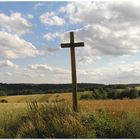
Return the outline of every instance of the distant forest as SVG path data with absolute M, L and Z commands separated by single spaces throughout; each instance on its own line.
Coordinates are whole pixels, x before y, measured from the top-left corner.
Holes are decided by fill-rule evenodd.
M 72 85 L 70 84 L 10 84 L 0 83 L 0 95 L 24 95 L 35 94 L 39 94 L 46 93 L 44 94 L 51 93 L 58 93 L 71 92 L 72 90 Z M 95 87 L 101 87 L 105 85 L 99 84 L 86 84 L 80 83 L 82 84 L 78 84 L 78 91 L 85 91 L 90 90 Z
M 1 97 L 3 94 L 4 96 L 7 95 L 23 95 L 36 94 L 40 94 L 44 93 L 42 94 L 53 93 L 58 93 L 71 92 L 72 90 L 72 85 L 70 84 L 12 84 L 0 83 L 0 93 Z M 85 91 L 92 91 L 97 88 L 104 88 L 121 89 L 126 89 L 124 88 L 139 86 L 139 84 L 120 85 L 106 85 L 102 84 L 88 83 L 79 83 L 77 87 L 78 87 L 78 91 L 80 92 Z

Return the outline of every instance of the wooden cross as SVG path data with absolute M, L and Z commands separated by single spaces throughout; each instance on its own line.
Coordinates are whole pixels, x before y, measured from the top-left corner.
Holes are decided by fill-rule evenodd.
M 78 108 L 77 93 L 77 82 L 76 71 L 76 67 L 75 52 L 75 47 L 84 47 L 84 42 L 82 42 L 74 43 L 74 32 L 70 32 L 70 43 L 63 43 L 61 44 L 61 48 L 70 48 L 71 52 L 71 64 L 72 78 L 72 86 L 73 100 L 73 110 L 76 112 L 78 112 Z

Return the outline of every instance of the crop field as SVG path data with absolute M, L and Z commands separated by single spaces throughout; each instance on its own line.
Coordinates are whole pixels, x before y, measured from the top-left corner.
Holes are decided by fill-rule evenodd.
M 0 99 L 1 100 L 3 99 L 7 101 L 7 103 L 0 103 L 0 137 L 17 137 L 22 138 L 20 137 L 29 138 L 36 137 L 33 135 L 34 136 L 23 135 L 17 136 L 13 134 L 10 133 L 13 133 L 9 130 L 10 129 L 6 130 L 2 130 L 9 127 L 9 125 L 11 130 L 11 124 L 13 128 L 13 123 L 14 125 L 19 121 L 21 121 L 20 117 L 29 115 L 28 114 L 28 104 L 27 102 L 37 101 L 37 102 L 39 106 L 44 105 L 53 105 L 51 104 L 57 105 L 62 104 L 63 107 L 68 105 L 71 109 L 72 107 L 72 95 L 71 93 L 67 93 L 61 94 L 55 93 L 57 94 L 42 94 L 30 95 L 10 96 L 1 96 Z M 139 118 L 140 118 L 140 101 L 139 99 L 135 99 L 129 100 L 131 99 L 117 100 L 108 100 L 110 99 L 102 100 L 81 100 L 79 99 L 79 106 L 80 112 L 88 114 L 94 113 L 99 111 L 100 112 L 104 111 L 104 110 L 110 114 L 114 117 L 123 118 L 122 116 L 126 113 L 130 114 L 130 113 Z M 100 138 L 103 137 L 116 137 L 114 136 L 105 136 L 107 135 L 101 136 L 103 135 L 95 136 Z M 86 134 L 86 137 L 89 137 L 93 138 L 94 136 L 91 136 Z M 81 135 L 77 137 L 85 137 L 80 134 Z M 80 97 L 80 93 L 78 93 L 78 97 Z M 58 137 L 61 135 L 57 136 L 57 135 L 53 137 Z M 111 126 L 109 125 L 109 127 L 113 127 Z M 38 136 L 39 138 L 42 136 Z M 129 136 L 127 137 L 131 137 L 132 136 Z M 64 112 L 67 113 L 67 112 L 68 111 Z M 138 136 L 140 135 L 137 136 L 136 137 L 140 137 Z M 6 135 L 5 132 L 5 131 L 6 131 Z M 74 136 L 69 136 L 72 137 Z
M 52 103 L 59 102 L 66 102 L 71 105 L 72 103 L 72 94 L 70 93 L 59 94 L 55 93 L 57 94 L 43 94 L 29 95 L 11 96 L 1 96 L 0 99 L 4 99 L 9 103 L 0 103 L 0 114 L 3 112 L 11 112 L 19 110 L 25 110 L 27 105 L 27 102 L 36 101 L 40 104 Z M 85 110 L 90 112 L 94 112 L 95 110 L 102 109 L 106 109 L 112 111 L 121 111 L 130 112 L 134 112 L 138 114 L 140 113 L 140 99 L 136 99 L 130 100 L 131 99 L 119 100 L 112 100 L 106 99 L 108 100 L 79 100 L 79 105 L 80 109 Z M 80 92 L 79 95 L 80 97 Z
M 40 94 L 32 95 L 28 95 L 12 96 L 8 96 L 2 97 L 1 95 L 0 99 L 4 99 L 9 103 L 0 103 L 0 120 L 6 119 L 5 118 L 5 116 L 9 116 L 9 115 L 13 114 L 17 115 L 21 113 L 21 114 L 26 113 L 27 107 L 27 103 L 35 100 L 39 103 L 37 104 L 49 104 L 57 102 L 65 102 L 71 105 L 72 107 L 72 94 L 70 93 L 59 94 L 55 93 L 57 94 L 44 94 L 38 95 Z M 93 112 L 100 109 L 104 109 L 109 111 L 112 112 L 132 112 L 140 116 L 140 101 L 139 99 L 135 99 L 131 100 L 129 99 L 125 99 L 127 100 L 79 100 L 79 109 L 88 112 Z
M 28 95 L 23 95 L 17 96 L 19 95 L 15 96 L 0 96 L 0 99 L 4 99 L 8 101 L 8 103 L 25 103 L 30 101 L 35 100 L 38 102 L 45 102 L 52 101 L 57 99 L 60 100 L 58 99 L 63 99 L 69 101 L 71 101 L 72 97 L 71 99 L 71 93 L 57 94 L 58 93 L 54 94 L 42 94 Z

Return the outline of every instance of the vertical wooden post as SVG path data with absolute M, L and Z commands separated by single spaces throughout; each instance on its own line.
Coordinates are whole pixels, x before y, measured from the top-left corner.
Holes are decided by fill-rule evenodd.
M 72 32 L 70 32 L 70 38 L 71 48 L 70 46 L 71 52 L 71 64 L 72 78 L 72 85 L 73 99 L 73 110 L 76 112 L 78 112 L 78 108 L 77 97 L 77 85 L 76 70 L 76 65 L 75 54 L 74 39 L 74 33 Z
M 84 42 L 80 42 L 76 43 L 74 41 L 74 32 L 70 32 L 70 43 L 63 43 L 61 44 L 61 48 L 70 48 L 71 58 L 71 64 L 72 78 L 72 86 L 73 100 L 73 110 L 76 112 L 78 112 L 78 107 L 77 92 L 77 84 L 76 69 L 76 64 L 75 51 L 75 47 L 84 47 Z

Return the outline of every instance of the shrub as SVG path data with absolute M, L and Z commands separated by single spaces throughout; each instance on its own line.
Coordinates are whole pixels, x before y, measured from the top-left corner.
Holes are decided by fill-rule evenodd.
M 100 87 L 92 89 L 92 93 L 85 93 L 81 95 L 80 99 L 121 99 L 128 98 L 132 99 L 140 97 L 140 92 L 136 89 L 135 88 L 129 89 L 123 88 L 125 89 L 114 89 L 107 87 Z
M 28 110 L 28 117 L 27 121 L 23 122 L 20 126 L 20 127 L 17 133 L 17 137 L 20 138 L 82 138 L 86 137 L 87 132 L 86 128 L 82 125 L 79 114 L 75 113 L 66 105 L 59 103 L 60 104 L 43 105 L 40 109 L 36 103 L 32 103 L 28 105 L 29 109 Z
M 131 115 L 133 114 L 128 114 L 127 118 L 122 122 L 122 130 L 121 137 L 124 138 L 140 138 L 140 118 L 137 116 Z
M 118 123 L 113 117 L 109 116 L 109 114 L 104 110 L 99 110 L 99 111 L 93 114 L 90 114 L 86 116 L 86 123 L 87 121 L 89 126 L 90 124 L 90 128 L 91 130 L 89 131 L 95 131 L 96 133 L 96 137 L 99 138 L 116 138 L 118 137 L 120 133 L 119 130 Z
M 93 92 L 93 97 L 96 99 L 102 99 L 102 95 L 99 90 L 100 89 L 94 89 Z
M 133 88 L 132 89 L 128 90 L 130 89 L 123 90 L 120 94 L 119 98 L 121 99 L 126 98 L 135 99 L 133 98 L 138 98 L 139 97 L 139 93 L 137 89 Z
M 0 127 L 0 138 L 15 138 L 16 137 L 16 133 L 20 123 L 20 116 L 13 116 L 13 114 L 11 114 L 5 117 L 7 118 L 1 122 Z
M 109 90 L 109 88 L 107 92 L 108 92 L 108 97 L 107 98 L 111 99 L 115 99 L 120 98 L 120 92 L 116 90 L 111 90 L 113 89 Z
M 137 89 L 133 88 L 132 88 L 129 93 L 128 96 L 130 99 L 138 98 L 139 97 L 139 93 Z
M 94 137 L 101 138 L 140 138 L 140 118 L 137 117 L 129 114 L 125 114 L 117 116 L 116 117 L 112 115 L 106 110 L 101 109 L 96 111 L 94 114 L 86 113 L 75 113 L 67 106 L 63 104 L 58 104 L 42 106 L 41 108 L 38 108 L 37 104 L 31 104 L 29 112 L 28 117 L 26 116 L 24 121 L 20 124 L 20 126 L 17 132 L 17 137 L 20 138 L 96 138 Z
M 93 99 L 94 98 L 92 93 L 85 93 L 81 95 L 80 98 L 81 99 Z
M 4 129 L 0 128 L 0 138 L 4 138 L 6 134 L 5 133 Z
M 3 103 L 7 103 L 9 102 L 5 99 L 1 99 L 0 102 Z

